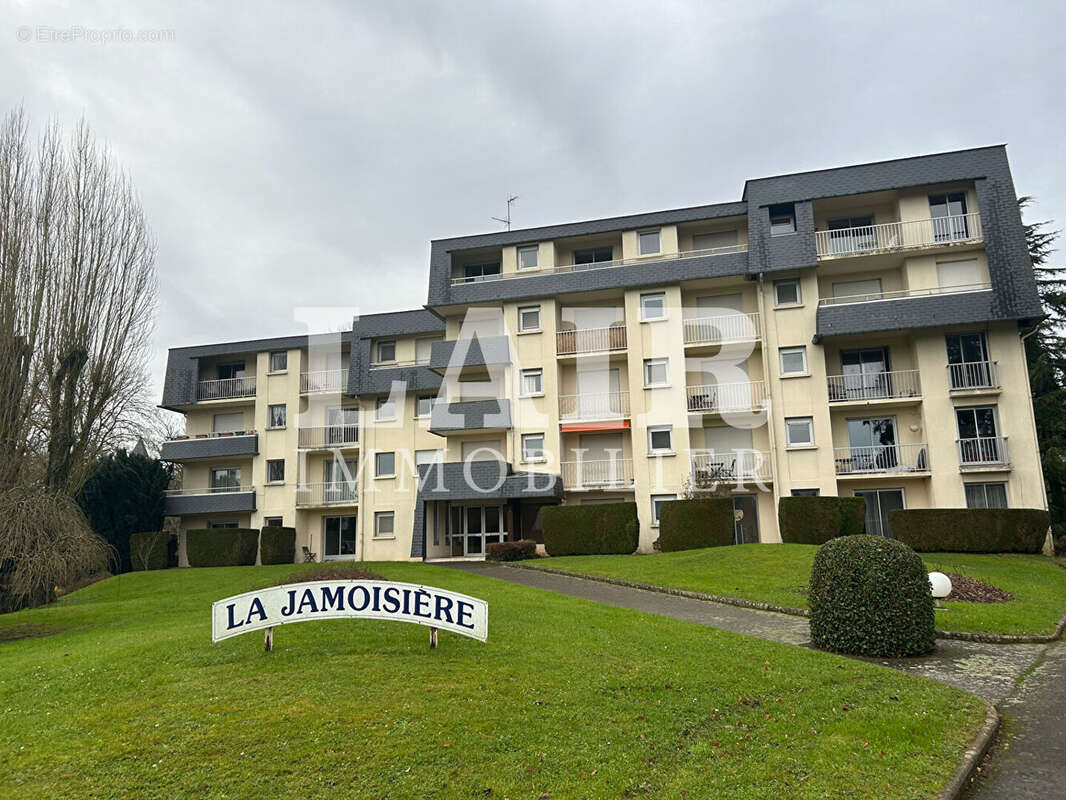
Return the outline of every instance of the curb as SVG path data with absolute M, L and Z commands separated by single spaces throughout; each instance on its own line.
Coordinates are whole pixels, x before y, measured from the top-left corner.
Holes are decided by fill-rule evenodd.
M 1053 633 L 1049 635 L 1027 635 L 985 634 L 936 630 L 936 638 L 950 639 L 993 644 L 1044 644 L 1057 641 L 1061 638 L 1066 627 L 1066 615 L 1057 624 Z
M 969 786 L 975 772 L 985 756 L 1000 725 L 1001 717 L 995 707 L 988 703 L 985 720 L 972 743 L 966 751 L 947 784 L 936 796 L 936 800 L 958 800 Z

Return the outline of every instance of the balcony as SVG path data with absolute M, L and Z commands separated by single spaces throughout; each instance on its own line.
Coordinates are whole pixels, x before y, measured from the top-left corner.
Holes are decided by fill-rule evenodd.
M 732 342 L 760 341 L 760 314 L 756 312 L 750 313 L 739 313 L 686 319 L 683 323 L 684 345 L 709 344 L 716 344 Z
M 630 397 L 628 392 L 610 392 L 608 393 L 590 393 L 575 395 L 563 395 L 559 397 L 559 414 L 562 421 L 621 419 L 630 416 Z
M 564 490 L 620 489 L 632 488 L 634 484 L 633 471 L 633 463 L 631 459 L 614 458 L 613 459 L 563 462 L 560 464 Z
M 992 361 L 974 361 L 947 365 L 949 380 L 949 391 L 958 393 L 971 392 L 994 391 L 1000 388 L 998 373 L 998 362 Z
M 432 405 L 429 429 L 431 433 L 442 435 L 479 431 L 502 431 L 512 428 L 510 404 L 509 399 L 459 401 L 447 403 L 437 402 Z
M 862 404 L 878 401 L 918 401 L 921 397 L 919 370 L 903 370 L 872 373 L 833 375 L 827 376 L 828 396 L 829 402 L 843 405 L 854 403 Z
M 818 302 L 820 307 L 846 305 L 857 303 L 864 303 L 939 295 L 963 294 L 973 292 L 988 291 L 992 288 L 990 283 L 984 282 L 974 284 L 954 286 L 899 290 L 893 291 L 820 298 Z
M 169 516 L 178 516 L 199 514 L 249 512 L 256 510 L 256 499 L 254 487 L 248 486 L 223 486 L 192 489 L 167 490 L 165 498 L 165 514 Z
M 232 399 L 254 398 L 256 393 L 256 381 L 255 376 L 201 381 L 197 385 L 197 401 L 225 400 Z
M 342 448 L 358 446 L 359 436 L 358 424 L 343 425 L 300 427 L 298 437 L 298 448 L 308 450 Z
M 881 474 L 891 474 L 896 475 L 913 473 L 923 477 L 928 474 L 930 468 L 926 443 L 913 444 L 859 446 L 834 448 L 835 473 L 840 476 L 847 476 Z
M 300 376 L 300 394 L 327 393 L 340 393 L 346 391 L 348 380 L 348 369 L 339 369 L 303 372 Z
M 765 388 L 763 381 L 686 386 L 687 410 L 692 413 L 713 413 L 755 411 L 765 408 Z
M 816 252 L 819 258 L 835 258 L 891 252 L 903 250 L 938 247 L 980 241 L 982 237 L 980 214 L 975 212 L 968 214 L 821 231 L 815 231 Z
M 1009 467 L 1010 461 L 1007 437 L 976 437 L 956 440 L 957 449 L 961 470 L 1001 470 Z
M 772 481 L 771 454 L 765 451 L 745 450 L 735 450 L 719 451 L 708 450 L 694 452 L 691 461 L 692 477 L 694 488 L 703 489 L 715 488 L 719 484 L 735 484 L 747 482 L 766 483 Z
M 557 355 L 572 355 L 592 353 L 623 351 L 627 348 L 626 328 L 622 325 L 608 327 L 560 331 L 556 334 Z
M 430 363 L 430 358 L 426 357 L 421 359 L 408 360 L 398 361 L 398 360 L 383 362 L 373 362 L 368 366 L 371 370 L 395 368 L 405 368 L 421 366 L 428 366 Z
M 342 481 L 340 482 L 302 484 L 297 487 L 296 496 L 296 507 L 337 506 L 349 506 L 358 504 L 358 491 L 355 482 Z
M 162 444 L 160 456 L 162 460 L 173 462 L 183 462 L 192 460 L 258 454 L 258 437 L 254 430 L 235 432 L 198 434 L 193 437 L 184 436 L 167 441 Z

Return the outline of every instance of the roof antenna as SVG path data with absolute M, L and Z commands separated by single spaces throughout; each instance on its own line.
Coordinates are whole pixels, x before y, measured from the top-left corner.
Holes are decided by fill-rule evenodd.
M 506 218 L 490 217 L 495 221 L 505 224 L 509 232 L 511 229 L 511 210 L 512 204 L 518 199 L 518 196 L 510 196 L 507 201 L 507 214 Z

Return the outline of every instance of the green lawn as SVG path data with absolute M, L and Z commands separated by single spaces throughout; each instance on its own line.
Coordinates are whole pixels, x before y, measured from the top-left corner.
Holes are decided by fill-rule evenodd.
M 263 653 L 261 633 L 210 643 L 210 605 L 213 600 L 280 580 L 295 567 L 192 569 L 122 575 L 77 591 L 50 607 L 0 617 L 0 796 L 27 798 L 114 797 L 202 797 L 513 798 L 729 797 L 733 798 L 930 797 L 943 785 L 983 718 L 983 705 L 974 698 L 937 683 L 873 665 L 425 565 L 372 564 L 367 567 L 391 579 L 428 583 L 482 597 L 490 603 L 490 634 L 487 644 L 441 632 L 441 649 L 430 651 L 425 627 L 366 620 L 313 622 L 277 628 L 274 653 Z
M 806 608 L 805 591 L 817 546 L 809 545 L 780 544 L 755 544 L 646 555 L 556 557 L 523 563 L 578 573 L 623 579 L 636 582 L 771 603 L 782 606 Z M 1045 556 L 935 553 L 922 556 L 929 569 L 957 573 L 990 583 L 1015 595 L 1012 602 L 989 604 L 949 602 L 936 614 L 939 629 L 963 632 L 1011 634 L 1050 634 L 1066 611 L 1066 570 Z

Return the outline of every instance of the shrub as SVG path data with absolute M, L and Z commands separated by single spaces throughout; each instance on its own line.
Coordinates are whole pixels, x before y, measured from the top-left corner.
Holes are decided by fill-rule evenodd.
M 659 544 L 661 551 L 667 552 L 729 545 L 733 544 L 735 528 L 733 504 L 731 497 L 678 500 L 664 503 L 660 513 L 660 531 Z
M 295 553 L 296 531 L 295 527 L 268 526 L 261 528 L 259 556 L 260 563 L 264 565 L 281 564 L 290 564 L 295 562 Z
M 492 561 L 513 561 L 536 558 L 536 542 L 532 540 L 517 540 L 491 543 L 486 546 L 486 559 Z
M 638 545 L 639 528 L 636 504 L 632 502 L 603 504 L 545 506 L 540 512 L 545 546 L 549 555 L 624 554 L 634 553 Z
M 931 652 L 935 645 L 933 600 L 926 570 L 920 557 L 902 542 L 877 536 L 853 535 L 834 539 L 821 547 L 815 556 L 809 586 L 810 630 L 813 644 L 822 649 L 848 654 L 882 657 L 912 656 Z
M 810 496 L 781 497 L 778 510 L 780 534 L 783 542 L 789 543 L 821 545 L 836 537 L 863 534 L 866 510 L 865 499 L 857 497 Z
M 1023 553 L 1041 554 L 1050 522 L 1048 511 L 1038 509 L 908 509 L 889 512 L 889 521 L 893 537 L 920 552 Z
M 366 571 L 360 566 L 354 564 L 334 563 L 319 563 L 315 566 L 292 573 L 275 585 L 282 585 L 291 583 L 310 582 L 334 580 L 376 580 L 383 581 L 387 579 L 378 574 Z
M 130 559 L 130 563 L 133 570 L 153 570 L 164 569 L 168 567 L 168 549 L 171 537 L 170 533 L 162 531 L 155 531 L 151 532 L 139 532 L 130 534 L 128 550 Z
M 255 529 L 225 528 L 212 528 L 210 529 L 188 530 L 186 534 L 186 552 L 189 564 L 193 567 L 234 566 L 255 565 L 260 531 Z

